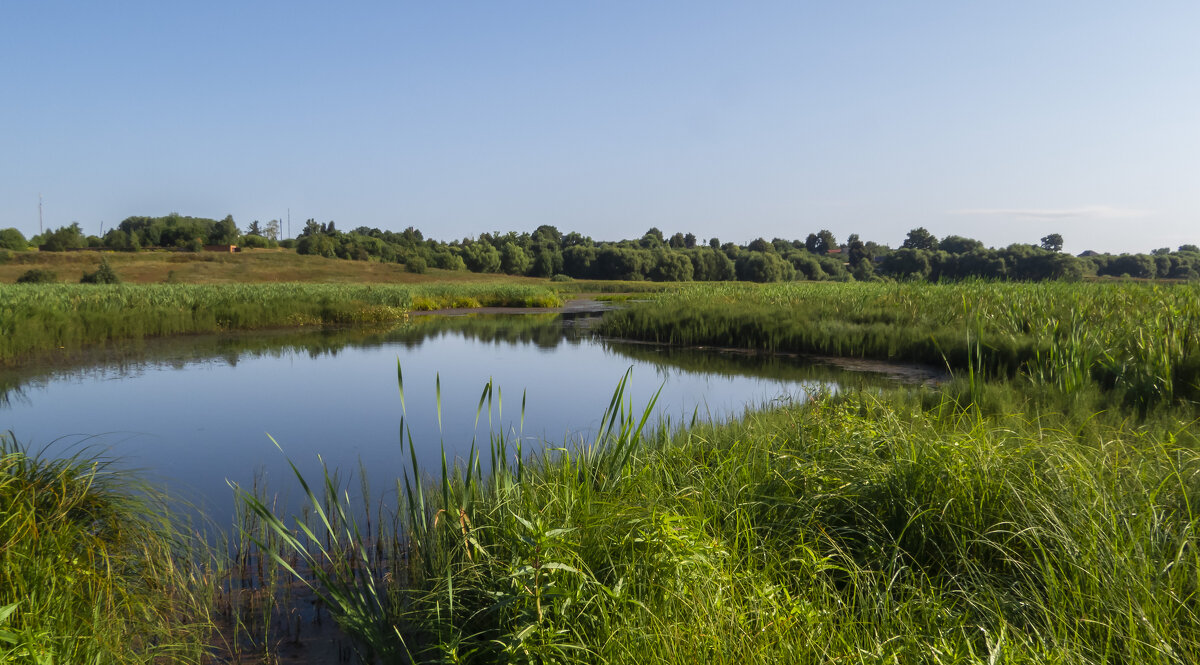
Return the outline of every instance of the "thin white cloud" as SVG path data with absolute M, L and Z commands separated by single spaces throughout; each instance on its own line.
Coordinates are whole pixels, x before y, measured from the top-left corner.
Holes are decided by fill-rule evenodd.
M 1146 210 L 1125 209 L 1101 205 L 1074 208 L 1044 209 L 1001 209 L 991 208 L 950 210 L 949 214 L 1018 217 L 1034 219 L 1097 218 L 1115 219 L 1142 217 L 1152 213 Z

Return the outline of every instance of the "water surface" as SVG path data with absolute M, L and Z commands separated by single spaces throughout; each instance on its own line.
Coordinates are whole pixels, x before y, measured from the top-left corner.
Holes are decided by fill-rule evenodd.
M 813 391 L 873 380 L 867 375 L 841 372 L 796 358 L 712 351 L 681 350 L 603 340 L 587 332 L 586 318 L 555 314 L 420 317 L 391 330 L 332 330 L 188 337 L 118 345 L 5 371 L 0 377 L 0 425 L 29 447 L 59 454 L 82 446 L 113 456 L 165 483 L 172 492 L 199 504 L 220 524 L 234 511 L 229 483 L 266 485 L 269 492 L 291 486 L 285 453 L 306 473 L 317 473 L 319 457 L 346 474 L 364 467 L 374 495 L 395 493 L 395 480 L 409 464 L 398 443 L 402 416 L 411 430 L 423 470 L 438 471 L 444 446 L 449 458 L 465 456 L 473 439 L 486 443 L 489 428 L 517 434 L 529 444 L 575 442 L 592 434 L 622 375 L 632 370 L 626 398 L 640 411 L 661 388 L 655 415 L 676 422 L 734 417 L 748 407 L 804 398 Z M 494 387 L 492 407 L 475 418 L 482 390 L 490 380 Z M 404 409 L 398 385 L 398 366 L 403 371 Z

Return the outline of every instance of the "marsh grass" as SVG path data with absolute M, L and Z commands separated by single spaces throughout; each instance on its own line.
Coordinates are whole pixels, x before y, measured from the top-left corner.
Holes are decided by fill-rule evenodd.
M 648 428 L 650 408 L 634 409 L 621 382 L 594 437 L 557 446 L 534 445 L 515 432 L 491 434 L 465 458 L 431 470 L 418 468 L 413 446 L 439 444 L 404 440 L 413 465 L 397 487 L 398 503 L 375 514 L 388 530 L 367 538 L 351 497 L 328 471 L 319 490 L 300 477 L 316 520 L 289 519 L 244 492 L 241 498 L 283 545 L 277 564 L 292 555 L 319 574 L 311 582 L 367 657 L 389 662 L 777 663 L 782 662 L 922 663 L 1191 663 L 1200 658 L 1200 557 L 1196 549 L 1200 469 L 1195 426 L 1178 418 L 1134 425 L 1119 413 L 1097 414 L 1086 422 L 1029 405 L 1012 414 L 988 414 L 935 391 L 918 389 L 819 396 L 807 402 L 751 411 L 738 421 Z M 475 423 L 501 406 L 491 385 L 482 390 Z
M 163 284 L 153 285 L 12 285 L 0 287 L 0 363 L 36 352 L 101 343 L 114 340 L 181 334 L 316 325 L 374 324 L 401 320 L 411 311 L 467 306 L 530 307 L 562 305 L 558 294 L 546 288 L 499 283 L 453 284 L 419 286 L 306 284 L 208 285 Z
M 952 284 L 862 284 L 802 283 L 760 286 L 739 284 L 703 285 L 669 291 L 647 303 L 635 303 L 607 314 L 599 330 L 607 336 L 689 346 L 704 345 L 923 362 L 978 375 L 979 382 L 1018 377 L 1032 388 L 1051 387 L 1065 394 L 1096 387 L 1115 394 L 1143 412 L 1158 404 L 1200 400 L 1200 286 L 1192 284 L 1092 283 L 1051 282 L 1032 284 L 967 282 Z
M 7 435 L 0 436 L 0 662 L 29 663 L 121 663 L 200 662 L 208 636 L 209 573 L 204 564 L 204 550 L 173 520 L 161 494 L 129 474 L 114 469 L 107 460 L 83 452 L 63 459 L 30 454 Z

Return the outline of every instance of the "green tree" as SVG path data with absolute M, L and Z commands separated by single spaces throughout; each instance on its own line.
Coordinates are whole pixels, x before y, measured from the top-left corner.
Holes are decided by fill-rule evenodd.
M 818 241 L 817 246 L 817 254 L 825 254 L 834 249 L 838 249 L 838 244 L 832 232 L 826 229 L 821 229 L 817 234 Z
M 699 281 L 729 281 L 736 280 L 735 264 L 721 250 L 711 248 L 698 248 L 691 250 L 685 250 L 686 255 L 692 263 L 693 269 L 693 279 Z
M 528 273 L 533 276 L 546 277 L 563 272 L 564 266 L 563 253 L 557 244 L 535 243 L 531 251 L 532 261 Z
M 1053 252 L 1059 252 L 1062 250 L 1063 242 L 1063 237 L 1059 234 L 1053 233 L 1045 236 L 1040 239 L 1040 248 Z
M 786 256 L 796 271 L 797 278 L 813 281 L 825 280 L 827 276 L 816 256 L 807 251 L 793 251 Z
M 28 249 L 28 244 L 26 239 L 18 229 L 14 228 L 0 229 L 0 248 L 16 251 L 23 251 Z
M 74 222 L 67 226 L 61 227 L 51 232 L 45 234 L 42 249 L 49 251 L 64 251 L 68 249 L 82 248 L 86 246 L 86 240 L 78 223 Z
M 952 254 L 963 254 L 984 248 L 983 243 L 977 240 L 955 235 L 949 235 L 940 241 L 938 248 Z
M 691 281 L 694 273 L 692 262 L 681 252 L 659 248 L 653 251 L 653 266 L 650 271 L 649 278 L 654 281 Z
M 643 236 L 638 243 L 642 248 L 649 249 L 663 245 L 665 241 L 663 234 L 657 227 L 651 227 Z
M 935 236 L 923 227 L 918 227 L 909 231 L 904 242 L 902 244 L 902 248 L 906 249 L 923 250 L 935 250 L 939 248 L 939 242 Z
M 501 259 L 499 251 L 489 243 L 483 242 L 473 242 L 464 247 L 462 257 L 468 269 L 474 272 L 487 273 L 499 272 L 501 268 Z
M 104 247 L 118 251 L 135 251 L 141 248 L 136 234 L 130 234 L 117 228 L 109 231 L 104 238 Z
M 859 234 L 851 234 L 848 239 L 847 243 L 848 253 L 848 261 L 852 266 L 856 266 L 863 260 L 871 260 L 871 257 L 866 250 L 866 246 L 860 239 Z
M 526 274 L 531 266 L 532 260 L 528 253 L 515 242 L 507 241 L 500 250 L 501 270 L 507 274 L 520 275 Z
M 531 241 L 535 244 L 542 243 L 557 246 L 561 246 L 563 241 L 563 234 L 555 227 L 551 225 L 540 225 L 531 235 Z
M 793 266 L 776 253 L 747 251 L 738 256 L 735 265 L 738 279 L 744 281 L 765 282 L 791 281 L 795 276 L 796 272 Z
M 775 248 L 773 244 L 760 237 L 750 242 L 747 246 L 746 250 L 753 252 L 775 252 Z
M 882 271 L 897 278 L 906 279 L 927 279 L 931 273 L 930 252 L 922 249 L 901 248 L 886 257 L 880 266 Z

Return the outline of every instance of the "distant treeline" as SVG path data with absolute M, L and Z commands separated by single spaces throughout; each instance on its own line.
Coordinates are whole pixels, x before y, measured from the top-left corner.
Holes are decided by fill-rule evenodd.
M 220 221 L 172 214 L 162 217 L 130 217 L 100 237 L 84 235 L 76 223 L 27 240 L 15 229 L 0 230 L 0 247 L 18 250 L 32 244 L 47 252 L 92 247 L 132 251 L 156 246 L 200 250 L 206 245 L 238 244 L 243 247 L 290 247 L 299 253 L 339 259 L 403 263 L 413 273 L 433 268 L 542 277 L 666 281 L 739 281 L 772 282 L 799 280 L 867 281 L 884 279 L 937 281 L 976 278 L 1029 281 L 1106 276 L 1200 280 L 1200 248 L 1194 245 L 1158 249 L 1148 254 L 1100 254 L 1088 251 L 1078 256 L 1062 253 L 1062 235 L 1051 233 L 1035 244 L 1013 244 L 1003 248 L 987 248 L 978 240 L 952 235 L 939 239 L 923 228 L 912 229 L 899 249 L 862 239 L 854 233 L 841 244 L 828 229 L 809 234 L 804 240 L 757 239 L 743 246 L 713 238 L 700 243 L 693 233 L 676 233 L 669 237 L 653 227 L 639 239 L 601 242 L 575 232 L 565 234 L 546 224 L 529 233 L 488 233 L 449 242 L 427 239 L 415 227 L 396 232 L 364 227 L 341 232 L 332 221 L 323 224 L 309 218 L 297 239 L 279 241 L 280 222 L 253 222 L 241 233 L 230 215 Z

